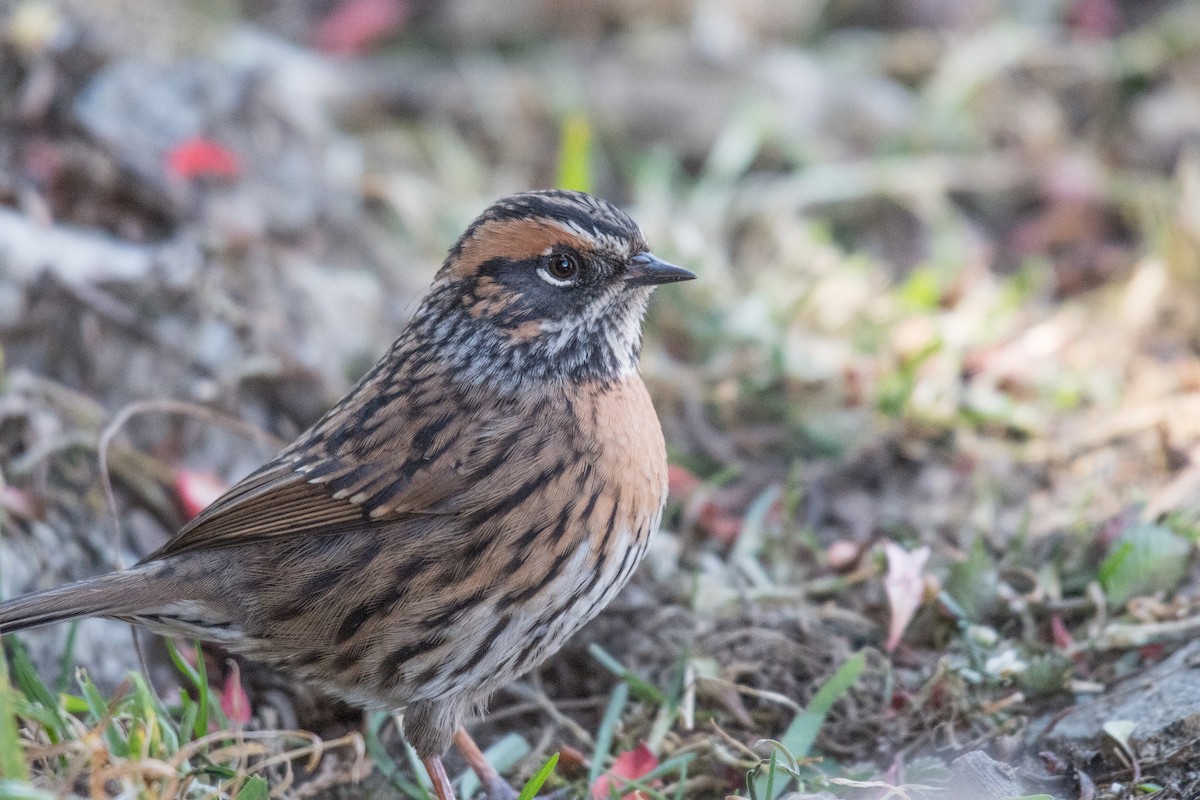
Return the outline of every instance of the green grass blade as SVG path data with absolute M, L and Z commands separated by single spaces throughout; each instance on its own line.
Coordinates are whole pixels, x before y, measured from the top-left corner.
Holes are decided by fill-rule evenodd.
M 434 800 L 432 789 L 431 779 L 426 770 L 424 765 L 414 749 L 408 742 L 404 741 L 404 750 L 413 773 L 416 777 L 420 800 Z
M 19 738 L 14 706 L 16 694 L 9 682 L 7 659 L 0 652 L 0 777 L 24 781 L 27 777 L 27 772 L 23 749 Z
M 370 714 L 368 718 L 367 733 L 365 744 L 367 753 L 382 775 L 398 790 L 410 800 L 426 800 L 428 793 L 420 786 L 407 778 L 379 738 L 379 731 L 391 718 L 391 713 L 384 711 L 378 711 Z
M 218 722 L 221 727 L 225 727 L 227 722 L 219 706 L 218 699 L 211 692 L 208 683 L 205 662 L 198 642 L 195 646 L 197 654 L 197 664 L 194 668 L 182 655 L 173 641 L 169 639 L 164 640 L 168 653 L 177 670 L 186 677 L 197 691 L 197 712 L 192 725 L 192 734 L 195 739 L 204 736 L 208 731 L 210 717 Z
M 226 730 L 229 726 L 228 720 L 220 705 L 218 696 L 212 693 L 207 676 L 207 670 L 205 658 L 199 641 L 194 641 L 193 646 L 197 655 L 196 661 L 197 689 L 199 693 L 198 702 L 202 712 L 201 716 L 205 725 L 204 733 L 207 733 L 209 719 L 213 720 L 218 727 Z
M 47 733 L 52 742 L 57 743 L 63 740 L 67 733 L 67 724 L 61 714 L 59 701 L 55 693 L 50 690 L 38 675 L 25 647 L 19 640 L 8 638 L 7 642 L 13 670 L 12 679 L 21 692 L 31 703 L 44 708 L 50 722 L 46 727 Z
M 75 661 L 74 656 L 80 620 L 75 620 L 69 623 L 67 637 L 59 663 L 59 673 L 55 682 L 55 691 L 60 694 L 67 692 L 70 686 Z
M 250 777 L 236 794 L 236 800 L 268 800 L 269 796 L 269 786 L 267 781 L 260 776 L 255 775 Z
M 674 800 L 684 800 L 684 794 L 686 787 L 686 782 L 688 775 L 688 766 L 691 759 L 687 759 L 681 764 L 678 779 L 678 784 Z
M 147 731 L 151 748 L 150 755 L 156 758 L 165 758 L 176 752 L 180 745 L 180 733 L 175 727 L 174 716 L 157 695 L 145 676 L 134 672 L 131 677 L 135 687 L 134 696 L 139 710 L 139 714 L 147 723 Z
M 38 723 L 49 732 L 59 723 L 60 719 L 58 715 L 41 705 L 30 701 L 18 693 L 13 693 L 12 698 L 12 710 L 18 718 L 23 718 Z
M 27 648 L 18 640 L 9 638 L 6 642 L 13 670 L 12 678 L 17 687 L 31 700 L 50 708 L 58 706 L 55 696 L 38 675 L 28 655 Z
M 862 651 L 849 657 L 821 687 L 808 704 L 807 708 L 795 717 L 779 741 L 792 759 L 802 759 L 809 756 L 818 733 L 832 707 L 858 680 L 866 666 L 866 655 Z M 760 774 L 754 782 L 754 795 L 765 800 L 773 800 L 784 791 L 789 781 L 775 784 L 773 780 L 774 770 L 777 766 L 776 754 L 772 752 L 771 771 L 767 775 Z M 770 782 L 773 794 L 768 793 L 767 787 Z
M 186 688 L 180 687 L 180 707 L 178 727 L 178 733 L 181 744 L 192 741 L 195 737 L 195 726 L 199 711 L 199 705 L 192 700 Z
M 123 698 L 117 696 L 110 702 L 105 700 L 101 693 L 82 668 L 77 671 L 77 681 L 89 711 L 93 723 L 98 723 L 107 716 L 116 717 L 116 710 L 121 703 Z M 105 729 L 105 739 L 110 753 L 120 758 L 128 758 L 130 754 L 128 743 L 122 736 L 119 728 L 111 718 Z
M 596 740 L 589 771 L 588 786 L 593 786 L 602 772 L 611 750 L 615 730 L 628 699 L 629 691 L 629 684 L 620 681 L 615 687 L 597 733 Z
M 810 701 L 806 709 L 794 719 L 780 740 L 790 753 L 797 759 L 808 757 L 818 732 L 832 706 L 855 684 L 865 669 L 866 663 L 865 653 L 859 652 L 847 659 L 842 665 L 822 686 Z
M 559 759 L 559 753 L 553 754 L 530 780 L 524 786 L 517 800 L 532 800 L 553 772 L 556 765 Z
M 590 164 L 592 129 L 585 115 L 577 112 L 566 117 L 561 126 L 559 156 L 557 174 L 557 187 L 587 192 L 592 192 L 592 184 Z
M 598 644 L 593 643 L 589 648 L 589 653 L 603 666 L 626 683 L 633 692 L 641 699 L 656 705 L 662 705 L 668 702 L 663 692 L 625 667 Z

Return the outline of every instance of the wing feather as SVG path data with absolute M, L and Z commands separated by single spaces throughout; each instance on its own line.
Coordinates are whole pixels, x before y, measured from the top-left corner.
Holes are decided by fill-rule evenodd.
M 404 367 L 404 352 L 393 351 L 335 408 L 280 455 L 235 485 L 182 529 L 170 542 L 145 560 L 159 559 L 199 550 L 249 543 L 280 536 L 329 534 L 369 528 L 414 515 L 451 514 L 468 511 L 504 490 L 504 485 L 524 473 L 492 475 L 508 456 L 520 452 L 526 465 L 537 460 L 543 433 L 522 424 L 508 402 L 466 393 L 431 399 L 424 394 L 393 391 L 407 381 L 429 385 Z M 480 477 L 490 477 L 487 491 L 477 487 Z M 389 359 L 401 362 L 388 369 Z

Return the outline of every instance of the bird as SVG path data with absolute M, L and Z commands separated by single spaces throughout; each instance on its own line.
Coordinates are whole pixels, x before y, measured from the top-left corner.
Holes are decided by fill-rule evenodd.
M 639 226 L 615 204 L 582 192 L 552 189 L 523 192 L 500 199 L 470 223 L 451 249 L 410 321 L 380 361 L 309 430 L 203 510 L 162 547 L 132 567 L 0 603 L 0 634 L 91 616 L 127 621 L 161 634 L 211 641 L 361 707 L 401 710 L 403 734 L 421 758 L 440 800 L 455 798 L 441 758 L 454 743 L 478 773 L 490 799 L 516 795 L 489 765 L 462 726 L 480 715 L 490 694 L 540 664 L 608 603 L 633 574 L 662 518 L 667 490 L 666 450 L 659 420 L 639 372 L 643 317 L 655 286 L 694 279 L 696 274 L 653 255 Z

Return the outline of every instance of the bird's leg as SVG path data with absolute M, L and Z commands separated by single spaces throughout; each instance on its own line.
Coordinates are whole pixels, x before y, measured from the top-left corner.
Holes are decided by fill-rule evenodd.
M 495 769 L 486 759 L 480 749 L 464 728 L 459 727 L 454 736 L 455 744 L 479 779 L 488 800 L 516 800 L 518 794 L 499 774 Z
M 431 756 L 422 760 L 428 773 L 438 800 L 457 800 L 440 756 Z

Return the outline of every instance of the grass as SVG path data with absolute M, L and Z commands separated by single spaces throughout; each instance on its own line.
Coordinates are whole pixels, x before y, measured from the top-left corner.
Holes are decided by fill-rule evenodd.
M 384 711 L 371 715 L 364 741 L 354 734 L 326 743 L 303 733 L 245 731 L 229 729 L 203 670 L 194 668 L 172 643 L 168 646 L 182 677 L 196 692 L 195 700 L 180 686 L 178 704 L 164 704 L 142 676 L 135 673 L 110 696 L 101 692 L 82 670 L 76 670 L 74 693 L 55 693 L 39 678 L 18 639 L 6 639 L 8 660 L 0 659 L 0 796 L 7 798 L 47 798 L 70 793 L 72 785 L 117 786 L 140 795 L 186 797 L 220 796 L 254 800 L 267 796 L 271 786 L 291 783 L 291 761 L 316 760 L 333 751 L 357 761 L 365 753 L 396 790 L 412 800 L 431 800 L 432 793 L 415 753 L 403 744 L 404 767 L 397 763 L 379 738 L 380 729 L 393 719 Z M 860 676 L 865 662 L 860 653 L 846 662 L 814 697 L 808 708 L 796 717 L 780 741 L 770 741 L 770 755 L 746 772 L 750 800 L 776 800 L 789 785 L 814 786 L 799 765 L 808 754 L 827 712 Z M 614 688 L 596 735 L 586 779 L 573 782 L 554 778 L 560 754 L 548 756 L 521 788 L 521 797 L 528 800 L 549 783 L 583 792 L 612 766 L 619 728 L 631 698 L 667 709 L 667 718 L 674 722 L 678 713 L 678 696 L 671 697 L 636 677 L 605 653 L 603 663 L 623 676 Z M 698 754 L 683 750 L 636 777 L 612 775 L 613 798 L 638 790 L 653 800 L 684 798 L 689 768 Z M 508 738 L 509 757 L 502 756 L 503 746 L 490 747 L 486 754 L 498 769 L 508 769 L 529 747 L 516 735 Z M 459 779 L 464 797 L 470 797 L 478 785 L 470 773 Z M 7 661 L 13 663 L 14 685 L 8 683 Z M 37 779 L 31 782 L 29 766 L 34 766 Z M 521 740 L 514 757 L 511 741 Z M 661 788 L 664 781 L 675 788 L 668 792 Z
M 356 733 L 325 743 L 310 733 L 295 731 L 246 731 L 228 728 L 201 670 L 188 668 L 184 673 L 196 691 L 196 700 L 181 688 L 178 703 L 165 704 L 142 675 L 134 673 L 109 696 L 102 692 L 81 668 L 76 671 L 74 692 L 53 692 L 38 676 L 18 639 L 5 639 L 8 660 L 0 659 L 0 767 L 4 781 L 0 797 L 62 797 L 81 791 L 85 794 L 130 793 L 136 796 L 265 798 L 270 786 L 285 788 L 295 780 L 292 762 L 309 762 L 310 767 L 331 752 L 340 754 L 351 772 L 362 763 L 362 741 Z M 12 684 L 8 683 L 7 661 L 13 665 Z
M 14 692 L 10 684 L 7 659 L 0 659 L 0 778 L 3 782 L 0 788 L 5 794 L 19 794 L 23 791 L 32 792 L 32 787 L 27 786 L 28 772 L 25 757 L 18 734 L 17 715 L 17 701 L 25 699 Z
M 591 765 L 588 775 L 588 786 L 594 785 L 603 771 L 606 759 L 610 756 L 615 729 L 623 714 L 624 708 L 629 696 L 629 685 L 623 681 L 614 688 L 613 693 L 601 722 L 591 760 Z

